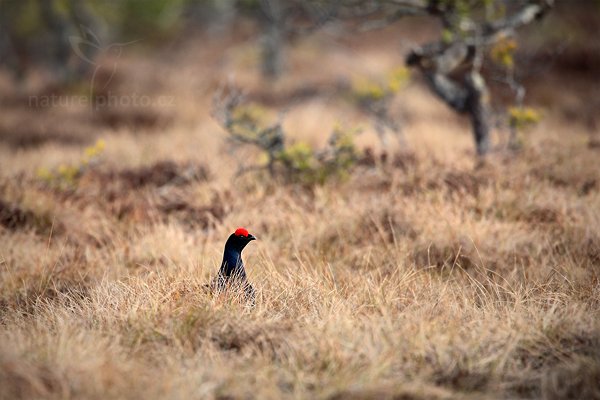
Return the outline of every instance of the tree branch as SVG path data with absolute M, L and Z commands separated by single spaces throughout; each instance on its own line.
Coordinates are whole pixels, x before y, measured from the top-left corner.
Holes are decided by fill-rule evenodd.
M 542 0 L 532 1 L 513 14 L 499 20 L 486 24 L 483 28 L 482 34 L 486 39 L 486 43 L 491 43 L 497 40 L 498 37 L 508 34 L 520 27 L 528 24 L 534 20 L 542 17 L 552 6 L 554 0 Z

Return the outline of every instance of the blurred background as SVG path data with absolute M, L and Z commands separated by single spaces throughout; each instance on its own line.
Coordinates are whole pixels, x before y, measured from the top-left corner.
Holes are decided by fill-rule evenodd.
M 359 140 L 377 147 L 410 146 L 403 133 L 427 119 L 444 103 L 451 105 L 440 112 L 459 123 L 468 135 L 470 110 L 461 109 L 430 86 L 427 95 L 428 66 L 410 64 L 409 55 L 428 46 L 446 46 L 476 38 L 474 27 L 509 18 L 528 5 L 547 5 L 541 1 L 447 1 L 435 2 L 405 1 L 403 6 L 391 7 L 388 2 L 300 1 L 230 1 L 150 0 L 144 1 L 2 0 L 0 19 L 0 97 L 4 111 L 0 123 L 0 142 L 4 151 L 23 150 L 49 143 L 85 145 L 111 130 L 130 129 L 136 132 L 164 131 L 175 124 L 210 124 L 212 131 L 222 119 L 213 114 L 225 103 L 214 104 L 214 95 L 233 88 L 244 96 L 244 103 L 269 110 L 287 127 L 285 135 L 306 135 L 311 146 L 326 141 L 336 122 L 346 121 L 344 129 L 363 131 Z M 550 115 L 594 133 L 598 128 L 600 44 L 596 37 L 600 19 L 600 3 L 594 0 L 556 1 L 538 17 L 499 35 L 480 49 L 482 60 L 477 60 L 477 71 L 484 79 L 490 100 L 489 127 L 493 145 L 519 146 L 518 131 Z M 460 66 L 455 66 L 441 75 L 460 76 Z M 328 108 L 328 112 L 312 115 L 310 108 Z M 379 138 L 375 141 L 365 140 L 371 133 Z
M 598 398 L 600 377 L 600 132 L 600 1 L 589 0 L 0 0 L 0 398 L 292 398 L 355 399 L 388 398 L 435 399 L 460 398 Z M 258 293 L 256 307 L 247 307 L 228 295 L 214 296 L 204 289 L 219 269 L 225 239 L 241 225 L 260 238 L 243 252 L 248 276 Z

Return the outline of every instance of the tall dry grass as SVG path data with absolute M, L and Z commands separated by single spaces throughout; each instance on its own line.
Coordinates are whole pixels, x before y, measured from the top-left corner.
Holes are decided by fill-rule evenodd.
M 197 92 L 208 85 L 190 71 L 214 66 L 194 63 L 187 51 L 176 72 L 164 65 L 138 66 L 141 74 L 168 72 L 168 90 L 177 94 L 178 107 L 171 111 L 173 124 L 154 133 L 128 128 L 98 128 L 93 132 L 107 141 L 101 164 L 67 191 L 42 184 L 33 171 L 40 166 L 52 168 L 63 162 L 77 162 L 83 146 L 53 141 L 16 150 L 9 143 L 0 144 L 2 220 L 0 235 L 0 398 L 219 398 L 438 399 L 451 398 L 600 398 L 600 181 L 597 148 L 587 146 L 586 132 L 550 116 L 528 136 L 522 154 L 492 156 L 484 165 L 476 166 L 468 130 L 420 87 L 410 87 L 403 98 L 411 121 L 405 129 L 410 152 L 379 166 L 358 168 L 347 182 L 331 182 L 311 190 L 265 182 L 252 176 L 231 180 L 243 152 L 231 152 L 222 133 L 208 117 L 209 91 Z M 202 289 L 218 267 L 225 238 L 238 226 L 245 226 L 260 239 L 245 250 L 246 269 L 258 293 L 256 307 L 248 307 L 232 293 L 214 297 Z M 318 98 L 290 113 L 295 135 L 317 141 L 321 134 L 312 120 L 324 125 L 348 113 Z M 206 167 L 208 175 L 190 177 L 189 168 Z M 162 181 L 165 169 L 178 179 Z

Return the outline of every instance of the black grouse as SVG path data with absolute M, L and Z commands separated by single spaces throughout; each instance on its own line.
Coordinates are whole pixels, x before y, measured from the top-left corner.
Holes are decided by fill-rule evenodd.
M 238 228 L 234 233 L 230 235 L 225 244 L 224 253 L 222 263 L 213 287 L 217 293 L 231 286 L 238 287 L 244 290 L 244 293 L 247 300 L 254 301 L 255 295 L 254 289 L 248 281 L 241 255 L 242 251 L 250 241 L 257 239 L 244 228 Z

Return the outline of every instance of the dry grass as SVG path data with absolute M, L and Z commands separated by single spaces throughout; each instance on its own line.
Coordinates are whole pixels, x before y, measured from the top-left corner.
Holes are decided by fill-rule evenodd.
M 91 131 L 107 141 L 102 164 L 85 175 L 78 185 L 66 189 L 40 183 L 34 169 L 78 160 L 84 145 L 46 137 L 27 147 L 21 141 L 0 143 L 0 398 L 219 398 L 437 399 L 454 398 L 600 398 L 600 180 L 597 148 L 587 145 L 586 133 L 550 117 L 528 137 L 525 150 L 516 156 L 493 155 L 484 166 L 476 166 L 466 127 L 419 87 L 408 88 L 403 99 L 411 122 L 405 130 L 411 153 L 392 157 L 386 165 L 358 168 L 347 182 L 332 182 L 311 191 L 295 187 L 278 187 L 250 176 L 237 180 L 230 179 L 243 152 L 232 153 L 208 115 L 211 85 L 192 70 L 210 71 L 217 63 L 200 63 L 185 50 L 175 68 L 160 64 L 136 66 L 138 75 L 163 74 L 166 93 L 177 93 L 177 108 L 167 110 L 169 124 L 147 136 L 143 128 L 92 126 Z M 255 308 L 246 307 L 234 294 L 212 297 L 202 289 L 218 266 L 225 237 L 237 226 L 246 226 L 260 238 L 246 250 L 247 271 L 259 294 Z M 287 121 L 296 136 L 319 142 L 321 125 L 342 118 L 360 118 L 317 97 L 298 106 Z M 240 65 L 237 76 L 252 86 L 246 65 Z M 398 58 L 371 64 L 383 69 Z M 283 78 L 282 89 L 293 85 L 293 78 Z M 374 145 L 368 131 L 361 140 Z M 224 76 L 213 72 L 211 76 L 218 83 Z

